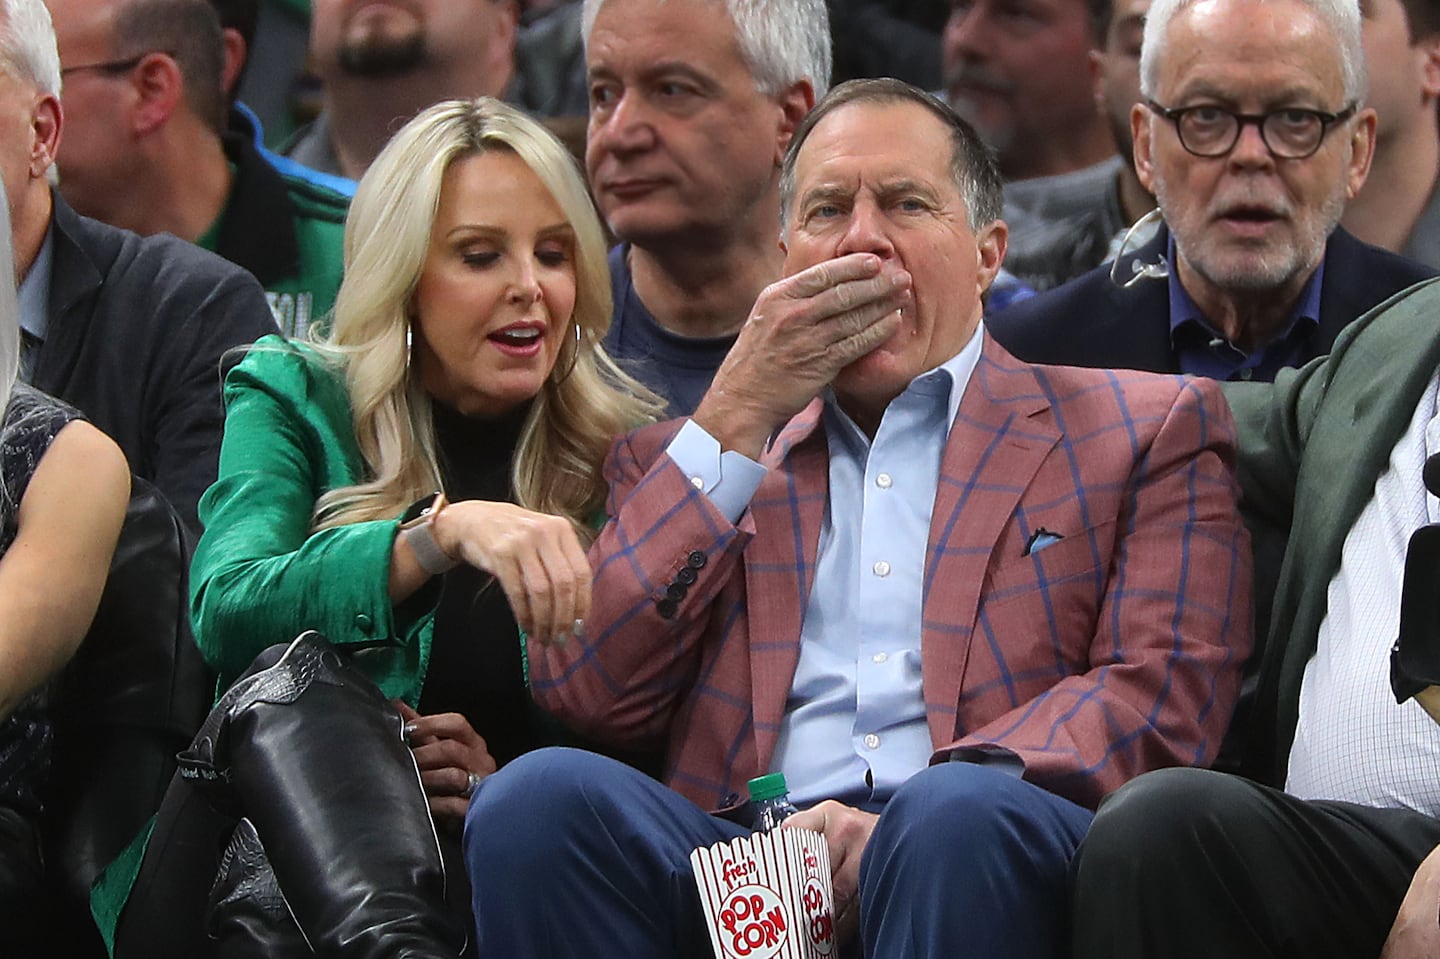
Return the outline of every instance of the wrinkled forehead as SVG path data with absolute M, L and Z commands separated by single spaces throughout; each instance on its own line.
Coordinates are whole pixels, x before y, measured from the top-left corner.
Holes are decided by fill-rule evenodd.
M 1310 6 L 1297 0 L 1200 0 L 1177 11 L 1165 30 L 1165 43 L 1157 53 L 1156 93 L 1165 104 L 1201 97 L 1238 105 L 1254 102 L 1266 106 L 1331 104 L 1345 94 L 1344 67 L 1339 38 L 1329 24 Z

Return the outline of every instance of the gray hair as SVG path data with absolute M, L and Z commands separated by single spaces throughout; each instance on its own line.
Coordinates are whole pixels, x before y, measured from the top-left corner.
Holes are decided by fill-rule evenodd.
M 1361 16 L 1357 0 L 1295 0 L 1309 9 L 1324 23 L 1330 27 L 1338 42 L 1346 103 L 1363 104 L 1367 91 L 1367 78 L 1361 31 Z M 1182 11 L 1201 0 L 1155 0 L 1146 17 L 1141 49 L 1140 76 L 1141 94 L 1154 100 L 1158 84 L 1159 66 L 1170 22 Z
M 808 80 L 818 101 L 829 87 L 832 59 L 828 12 L 824 0 L 722 0 L 734 24 L 738 47 L 758 90 L 768 95 L 775 95 L 802 80 Z M 606 0 L 583 0 L 582 31 L 587 50 L 595 19 Z
M 33 83 L 43 92 L 59 96 L 61 89 L 61 70 L 56 38 L 50 14 L 43 0 L 0 0 L 0 17 L 4 18 L 0 30 L 0 67 L 19 79 Z
M 900 80 L 889 78 L 852 80 L 841 84 L 827 94 L 805 117 L 792 136 L 782 166 L 780 184 L 780 223 L 782 232 L 788 229 L 790 210 L 795 198 L 797 158 L 801 148 L 815 127 L 827 115 L 846 105 L 861 104 L 915 103 L 933 114 L 947 128 L 951 145 L 950 175 L 966 206 L 969 226 L 975 232 L 1000 218 L 1003 206 L 1003 184 L 993 150 L 984 142 L 974 128 L 941 99 Z

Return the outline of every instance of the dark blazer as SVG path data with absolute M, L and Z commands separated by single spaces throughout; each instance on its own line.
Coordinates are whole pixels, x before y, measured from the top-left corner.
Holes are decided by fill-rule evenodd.
M 1110 280 L 1111 263 L 1107 263 L 1056 288 L 1020 302 L 985 319 L 988 332 L 1020 359 L 1038 363 L 1179 373 L 1178 362 L 1170 339 L 1168 283 L 1158 279 L 1142 279 L 1126 290 Z M 1306 346 L 1303 361 L 1328 353 L 1338 333 L 1349 323 L 1398 291 L 1437 274 L 1432 268 L 1359 241 L 1342 228 L 1336 228 L 1326 243 L 1319 323 Z M 1165 252 L 1170 233 L 1163 226 L 1151 242 L 1122 258 L 1115 275 L 1123 280 L 1133 276 L 1131 263 L 1155 263 Z
M 221 358 L 228 351 L 277 330 L 262 289 L 250 274 L 217 256 L 167 234 L 144 238 L 78 214 L 54 193 L 53 253 L 47 337 L 34 358 L 33 385 L 78 407 L 122 448 L 134 473 L 158 486 L 192 530 L 198 530 L 196 507 L 201 494 L 215 478 L 224 415 L 221 396 Z

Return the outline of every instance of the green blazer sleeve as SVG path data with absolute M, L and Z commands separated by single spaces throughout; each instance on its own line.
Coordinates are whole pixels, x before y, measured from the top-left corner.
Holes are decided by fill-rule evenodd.
M 200 516 L 205 528 L 191 569 L 191 608 L 197 642 L 209 662 L 218 670 L 223 689 L 267 646 L 288 642 L 305 629 L 318 629 L 332 642 L 357 652 L 356 660 L 387 695 L 417 702 L 433 616 L 429 612 L 411 623 L 398 623 L 388 593 L 389 561 L 399 520 L 372 521 L 311 533 L 310 520 L 315 502 L 324 491 L 358 481 L 363 471 L 341 375 L 310 352 L 276 337 L 266 337 L 225 379 L 226 420 L 217 481 L 201 499 Z

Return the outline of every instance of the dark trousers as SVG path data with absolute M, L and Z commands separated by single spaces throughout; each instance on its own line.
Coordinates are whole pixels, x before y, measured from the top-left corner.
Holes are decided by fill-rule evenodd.
M 1116 792 L 1103 803 L 1073 865 L 1074 959 L 1198 959 L 1266 957 L 1365 959 L 1378 956 L 1417 865 L 1440 841 L 1440 821 L 1408 810 L 1381 809 L 1340 802 L 1307 802 L 1238 777 L 1206 770 L 1172 769 L 1146 774 Z
M 687 856 L 695 848 L 743 835 L 743 827 L 710 815 L 671 790 L 619 763 L 575 750 L 549 749 L 523 756 L 486 780 L 472 799 L 464 834 L 480 955 L 654 959 L 711 956 L 702 909 Z M 1068 863 L 1091 818 L 1086 810 L 1005 773 L 974 764 L 952 763 L 931 767 L 911 778 L 885 806 L 861 862 L 861 942 L 865 956 L 916 959 L 964 954 L 995 959 L 1062 956 L 1068 932 L 1064 918 Z

